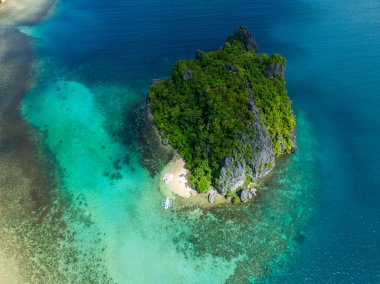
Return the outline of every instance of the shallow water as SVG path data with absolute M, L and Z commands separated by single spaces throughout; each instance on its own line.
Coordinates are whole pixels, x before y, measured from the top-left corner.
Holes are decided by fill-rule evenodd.
M 164 212 L 159 206 L 162 196 L 158 189 L 158 176 L 153 176 L 139 163 L 142 145 L 136 139 L 133 110 L 143 103 L 141 99 L 152 78 L 167 76 L 168 66 L 181 56 L 187 56 L 186 49 L 176 44 L 180 42 L 173 34 L 169 42 L 156 39 L 161 46 L 153 46 L 144 54 L 139 42 L 133 42 L 129 37 L 134 28 L 126 29 L 119 27 L 127 24 L 120 18 L 121 23 L 101 22 L 104 15 L 99 13 L 101 7 L 91 7 L 86 13 L 96 13 L 91 17 L 82 11 L 79 4 L 62 4 L 55 18 L 41 27 L 22 30 L 38 39 L 37 50 L 40 59 L 38 66 L 41 71 L 35 88 L 29 93 L 24 102 L 23 111 L 27 120 L 45 134 L 45 142 L 51 151 L 62 174 L 63 193 L 73 200 L 80 200 L 76 205 L 81 207 L 100 232 L 105 249 L 101 256 L 105 261 L 109 275 L 116 281 L 122 283 L 129 281 L 136 283 L 154 282 L 159 283 L 219 283 L 229 279 L 233 282 L 263 279 L 270 273 L 285 266 L 302 240 L 305 227 L 311 215 L 316 186 L 314 172 L 314 165 L 311 150 L 313 143 L 305 113 L 299 115 L 299 132 L 300 154 L 291 158 L 281 170 L 273 175 L 271 186 L 263 186 L 260 196 L 254 205 L 232 207 L 224 206 L 205 211 L 183 205 L 179 199 L 175 210 Z M 92 19 L 91 26 L 98 33 L 85 35 L 66 31 L 67 16 L 72 17 L 73 24 L 83 18 Z M 63 51 L 66 39 L 77 40 L 75 48 Z M 110 47 L 106 41 L 100 46 L 98 41 L 105 37 L 121 46 L 116 49 Z M 174 49 L 163 58 L 159 56 L 166 51 L 166 47 Z M 148 16 L 145 25 L 156 19 Z M 221 44 L 230 31 L 219 38 Z M 132 12 L 123 6 L 127 17 Z M 59 29 L 65 32 L 59 36 L 55 31 Z M 82 231 L 84 239 L 88 232 Z M 86 55 L 80 52 L 86 48 Z M 193 16 L 198 17 L 196 9 Z M 112 30 L 112 37 L 107 33 Z M 120 28 L 111 29 L 115 25 Z
M 354 282 L 375 283 L 380 279 L 378 249 L 379 211 L 376 207 L 378 156 L 373 150 L 379 141 L 376 130 L 380 128 L 375 118 L 379 103 L 375 73 L 378 53 L 379 6 L 374 0 L 358 5 L 337 1 L 253 1 L 210 1 L 206 3 L 195 1 L 115 1 L 109 3 L 82 0 L 59 2 L 55 16 L 39 27 L 20 29 L 36 39 L 35 86 L 25 98 L 22 109 L 25 119 L 42 134 L 50 158 L 54 161 L 60 184 L 52 211 L 58 210 L 66 228 L 56 231 L 67 236 L 75 231 L 75 237 L 62 238 L 63 251 L 58 251 L 54 262 L 62 262 L 58 267 L 43 261 L 49 247 L 30 246 L 31 252 L 46 268 L 53 282 L 64 277 L 69 282 L 77 282 L 79 270 L 83 280 L 86 276 L 110 278 L 119 283 L 215 283 L 274 282 L 285 283 Z M 262 185 L 259 196 L 253 204 L 236 206 L 223 206 L 205 210 L 189 206 L 178 200 L 173 210 L 165 211 L 158 206 L 162 196 L 158 189 L 158 177 L 151 174 L 141 163 L 141 143 L 134 119 L 152 79 L 168 76 L 172 65 L 178 58 L 191 58 L 196 49 L 210 50 L 220 46 L 233 29 L 242 24 L 248 25 L 264 52 L 277 52 L 287 56 L 287 75 L 288 89 L 297 115 L 299 152 L 288 159 L 269 177 L 270 183 Z M 81 249 L 71 267 L 64 260 L 74 248 Z M 31 229 L 29 239 L 49 230 L 49 218 L 37 234 Z M 86 264 L 90 258 L 96 264 L 91 271 Z

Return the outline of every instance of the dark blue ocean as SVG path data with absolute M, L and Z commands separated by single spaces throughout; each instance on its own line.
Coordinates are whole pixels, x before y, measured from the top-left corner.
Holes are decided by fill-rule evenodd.
M 173 64 L 180 58 L 192 58 L 197 49 L 208 51 L 219 47 L 237 26 L 247 25 L 260 47 L 260 52 L 281 54 L 287 57 L 287 86 L 296 114 L 299 119 L 300 153 L 289 162 L 289 170 L 297 183 L 298 197 L 287 201 L 286 207 L 296 207 L 307 199 L 309 211 L 303 209 L 289 215 L 293 222 L 278 223 L 284 226 L 297 226 L 297 235 L 295 243 L 283 245 L 286 261 L 280 261 L 280 252 L 267 253 L 279 261 L 278 267 L 270 258 L 264 266 L 277 273 L 260 270 L 253 280 L 274 283 L 380 283 L 380 150 L 380 84 L 378 71 L 380 64 L 380 2 L 376 0 L 359 1 L 327 0 L 233 0 L 206 1 L 172 0 L 121 0 L 107 1 L 69 0 L 59 2 L 54 15 L 44 23 L 29 33 L 36 39 L 36 61 L 41 60 L 56 78 L 49 87 L 46 81 L 26 98 L 25 106 L 32 106 L 25 114 L 28 120 L 37 127 L 48 124 L 52 129 L 47 143 L 61 167 L 69 169 L 64 182 L 70 194 L 81 193 L 102 183 L 93 200 L 88 196 L 93 219 L 99 221 L 98 229 L 109 239 L 104 241 L 108 248 L 106 262 L 115 261 L 113 274 L 121 282 L 155 281 L 153 269 L 166 276 L 157 282 L 176 283 L 196 283 L 225 282 L 224 276 L 217 277 L 195 266 L 177 253 L 206 251 L 211 253 L 202 257 L 202 266 L 209 267 L 216 266 L 215 274 L 224 270 L 224 262 L 240 258 L 232 253 L 231 257 L 213 252 L 209 247 L 201 248 L 200 242 L 212 242 L 213 235 L 203 239 L 194 237 L 190 231 L 207 232 L 202 226 L 188 224 L 182 235 L 177 237 L 195 241 L 181 243 L 169 254 L 153 245 L 156 240 L 160 246 L 170 243 L 175 231 L 174 223 L 199 218 L 198 210 L 193 210 L 191 217 L 163 217 L 152 208 L 142 215 L 140 206 L 125 201 L 125 206 L 131 206 L 126 215 L 133 224 L 125 230 L 120 229 L 123 200 L 129 200 L 122 188 L 127 188 L 134 197 L 139 190 L 146 190 L 150 186 L 156 200 L 162 198 L 156 187 L 157 180 L 153 179 L 139 166 L 136 139 L 131 136 L 134 130 L 127 132 L 123 146 L 112 145 L 112 136 L 99 131 L 99 127 L 116 120 L 112 116 L 126 114 L 141 103 L 153 79 L 167 77 Z M 107 142 L 112 155 L 128 150 L 134 167 L 124 169 L 125 182 L 108 194 L 101 191 L 109 184 L 100 179 L 85 182 L 83 178 L 93 172 L 83 170 L 83 165 L 92 164 L 103 175 L 102 160 L 88 160 L 82 156 L 95 154 L 90 145 L 84 150 L 56 145 L 63 130 L 75 145 L 99 139 L 94 148 Z M 43 111 L 50 107 L 56 112 L 63 103 L 68 111 L 74 104 L 78 107 L 68 119 L 49 124 L 53 116 L 43 116 Z M 86 117 L 84 124 L 94 122 L 94 126 L 82 140 L 70 127 L 79 120 L 74 117 Z M 40 98 L 50 90 L 65 89 L 68 83 L 67 96 L 55 106 L 53 100 L 41 103 Z M 122 271 L 124 265 L 134 269 L 136 273 L 144 274 L 144 266 L 153 277 L 127 278 Z M 156 238 L 147 236 L 157 229 L 154 224 L 168 226 L 167 234 Z M 171 278 L 165 274 L 176 274 L 170 259 L 177 261 L 184 278 Z M 227 276 L 236 272 L 235 265 L 230 262 L 225 268 Z M 276 226 L 279 219 L 268 217 L 265 222 L 269 226 Z M 70 175 L 70 163 L 84 172 Z M 128 253 L 136 261 L 141 263 L 137 265 L 128 263 Z M 246 227 L 247 233 L 262 232 L 257 228 Z M 84 113 L 87 108 L 92 109 L 92 103 L 99 112 Z M 165 263 L 166 268 L 156 265 L 152 259 Z M 186 274 L 196 273 L 197 269 L 202 277 L 196 278 Z M 247 278 L 229 278 L 233 284 Z M 94 93 L 95 101 L 90 103 L 86 98 Z M 220 218 L 224 214 L 217 211 L 209 213 Z M 248 216 L 255 217 L 256 211 L 244 212 Z M 313 165 L 300 165 L 303 158 Z M 128 239 L 133 245 L 122 243 L 122 239 Z M 70 91 L 79 94 L 74 98 L 70 98 Z M 124 257 L 117 255 L 118 245 Z M 291 253 L 287 254 L 287 245 L 292 246 Z M 144 206 L 150 206 L 147 195 Z M 292 183 L 284 177 L 280 182 Z M 247 249 L 247 257 L 255 257 Z M 308 184 L 308 191 L 300 191 Z M 58 128 L 63 124 L 68 126 L 64 129 Z M 79 156 L 84 160 L 70 159 Z M 287 194 L 285 187 L 280 194 Z M 264 278 L 257 277 L 262 271 Z M 280 203 L 282 199 L 272 199 Z

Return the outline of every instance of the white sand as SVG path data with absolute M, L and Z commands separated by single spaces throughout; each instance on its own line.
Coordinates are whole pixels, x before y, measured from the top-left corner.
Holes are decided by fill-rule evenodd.
M 230 203 L 225 197 L 217 193 L 215 197 L 214 203 L 208 203 L 208 193 L 201 194 L 187 185 L 187 181 L 186 176 L 188 171 L 185 167 L 185 163 L 183 159 L 179 157 L 175 157 L 164 169 L 161 174 L 160 188 L 164 195 L 169 196 L 172 192 L 177 196 L 184 198 L 184 204 L 198 206 L 204 208 L 209 208 L 218 205 Z M 173 174 L 173 181 L 167 184 L 163 181 L 163 177 L 168 173 Z
M 173 174 L 173 180 L 169 183 L 165 185 L 171 190 L 171 191 L 177 195 L 185 198 L 189 198 L 192 196 L 197 195 L 197 192 L 193 189 L 187 185 L 187 181 L 186 176 L 188 172 L 185 168 L 185 163 L 183 159 L 182 158 L 178 158 L 168 166 L 165 170 L 164 174 L 169 173 Z

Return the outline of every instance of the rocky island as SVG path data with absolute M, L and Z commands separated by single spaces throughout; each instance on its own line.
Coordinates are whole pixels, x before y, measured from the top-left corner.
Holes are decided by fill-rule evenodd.
M 163 144 L 170 144 L 185 162 L 187 186 L 202 193 L 215 189 L 223 196 L 234 197 L 243 200 L 251 198 L 250 185 L 266 175 L 275 167 L 275 159 L 282 155 L 297 152 L 296 135 L 296 125 L 291 103 L 288 97 L 285 85 L 285 58 L 278 54 L 268 55 L 258 53 L 258 45 L 246 27 L 240 27 L 230 36 L 222 47 L 214 51 L 208 52 L 197 51 L 195 59 L 177 61 L 168 79 L 155 81 L 149 91 L 149 102 L 154 122 L 160 133 Z

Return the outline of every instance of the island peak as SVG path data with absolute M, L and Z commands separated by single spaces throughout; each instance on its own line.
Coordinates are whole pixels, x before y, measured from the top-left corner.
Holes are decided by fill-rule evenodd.
M 246 51 L 252 51 L 257 52 L 259 51 L 259 47 L 257 43 L 254 39 L 252 35 L 246 26 L 241 26 L 235 30 L 233 34 L 228 37 L 227 42 L 231 43 L 234 41 L 238 41 L 242 42 Z

